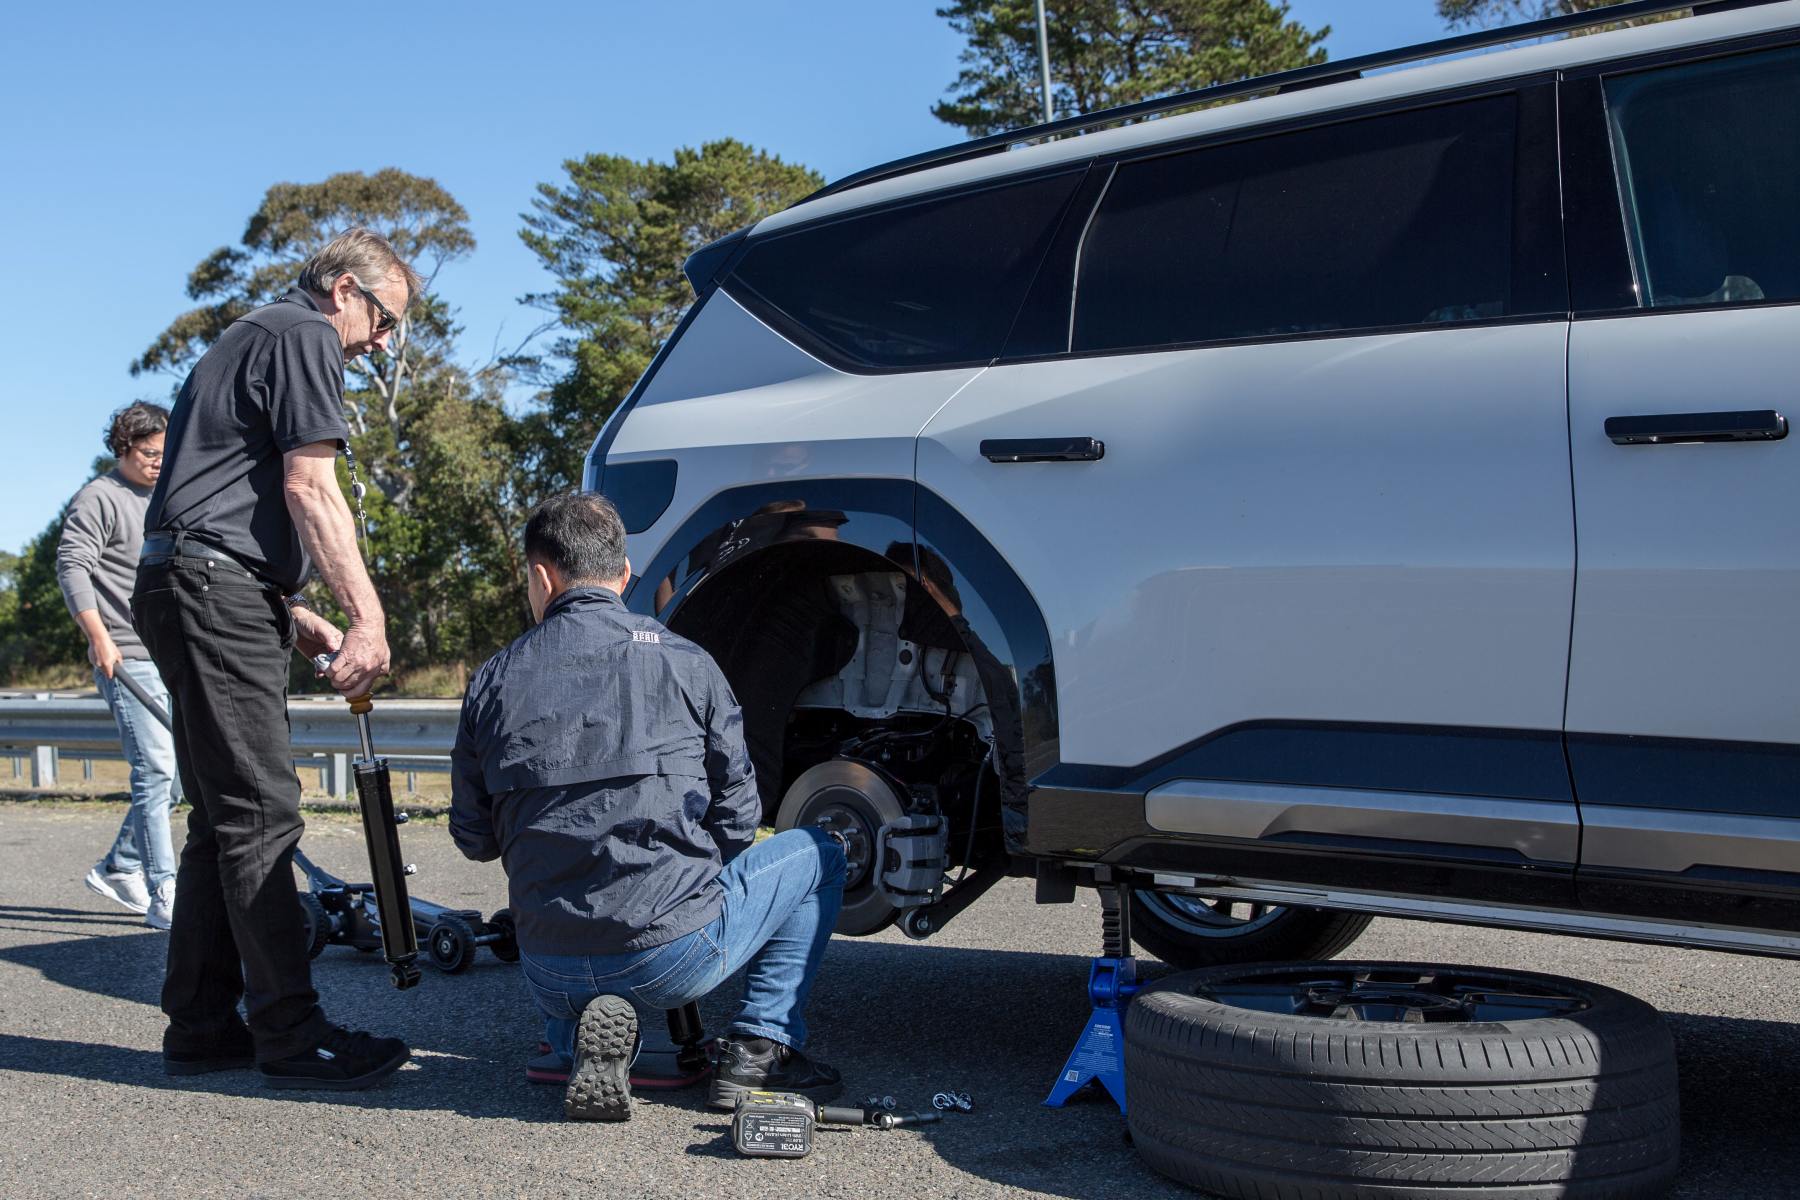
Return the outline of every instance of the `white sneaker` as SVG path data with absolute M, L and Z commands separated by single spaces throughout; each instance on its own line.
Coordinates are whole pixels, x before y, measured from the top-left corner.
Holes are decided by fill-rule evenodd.
M 171 929 L 175 898 L 175 880 L 171 878 L 164 881 L 156 890 L 152 898 L 145 916 L 145 924 L 152 928 L 165 931 Z
M 86 875 L 83 882 L 92 891 L 116 902 L 134 913 L 145 914 L 149 910 L 151 899 L 143 874 L 111 872 L 106 870 L 106 859 L 101 859 Z

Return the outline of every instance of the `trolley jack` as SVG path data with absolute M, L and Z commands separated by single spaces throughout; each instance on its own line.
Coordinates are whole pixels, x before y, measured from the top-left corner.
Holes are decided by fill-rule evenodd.
M 1131 956 L 1129 891 L 1114 879 L 1111 867 L 1101 866 L 1094 869 L 1102 910 L 1103 954 L 1092 961 L 1088 991 L 1094 1009 L 1076 1045 L 1043 1105 L 1058 1108 L 1089 1085 L 1098 1081 L 1117 1104 L 1122 1114 L 1127 1112 L 1123 1051 L 1123 1016 L 1130 999 L 1140 988 L 1135 957 Z
M 317 957 L 327 945 L 347 945 L 365 953 L 384 949 L 380 908 L 372 883 L 349 883 L 317 866 L 297 847 L 293 860 L 307 878 L 308 889 L 300 893 L 309 957 Z M 426 956 L 440 970 L 448 974 L 462 973 L 474 962 L 476 948 L 486 946 L 502 963 L 517 962 L 519 954 L 515 929 L 510 910 L 503 908 L 485 920 L 477 910 L 453 909 L 409 895 L 408 904 L 416 937 L 424 943 Z M 395 822 L 404 825 L 408 814 L 396 812 Z
M 294 852 L 315 887 L 302 902 L 307 919 L 310 951 L 315 955 L 333 931 L 321 928 L 321 919 L 330 915 L 319 906 L 321 877 L 348 898 L 336 914 L 336 932 L 364 934 L 366 945 L 350 935 L 345 938 L 360 948 L 383 949 L 396 988 L 407 989 L 418 983 L 421 973 L 416 964 L 418 944 L 414 920 L 420 903 L 409 901 L 405 879 L 409 872 L 401 858 L 388 760 L 375 756 L 369 719 L 372 701 L 367 695 L 348 699 L 357 720 L 362 753 L 352 768 L 374 883 L 367 885 L 348 885 L 319 871 L 300 851 Z M 173 731 L 171 715 L 125 672 L 114 676 L 161 725 Z M 435 905 L 423 905 L 438 927 L 444 917 L 462 915 Z M 322 673 L 330 664 L 330 656 L 321 654 L 312 660 Z M 501 930 L 483 928 L 482 935 Z

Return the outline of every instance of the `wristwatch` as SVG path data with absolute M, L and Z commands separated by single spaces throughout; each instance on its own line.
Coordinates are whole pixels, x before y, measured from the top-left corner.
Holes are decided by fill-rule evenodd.
M 283 598 L 289 610 L 298 609 L 310 609 L 311 607 L 302 593 L 296 593 Z

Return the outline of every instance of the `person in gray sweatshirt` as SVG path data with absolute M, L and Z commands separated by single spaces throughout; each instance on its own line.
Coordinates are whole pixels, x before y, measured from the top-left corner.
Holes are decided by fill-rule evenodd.
M 177 865 L 169 825 L 176 769 L 173 735 L 117 679 L 124 672 L 168 712 L 169 693 L 133 625 L 129 607 L 144 533 L 145 512 L 160 472 L 169 410 L 153 403 L 136 402 L 113 413 L 104 438 L 118 465 L 86 484 L 68 504 L 58 549 L 56 574 L 70 612 L 87 639 L 97 687 L 112 711 L 130 769 L 131 807 L 110 850 L 85 876 L 86 887 L 145 917 L 148 926 L 167 931 L 172 919 Z

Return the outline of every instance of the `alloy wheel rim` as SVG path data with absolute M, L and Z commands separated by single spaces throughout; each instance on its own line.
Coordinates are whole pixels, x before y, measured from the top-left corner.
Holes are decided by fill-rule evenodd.
M 1284 906 L 1142 889 L 1137 893 L 1141 904 L 1160 922 L 1188 935 L 1209 938 L 1226 938 L 1239 937 L 1271 925 L 1283 917 L 1289 910 Z
M 1591 1007 L 1589 999 L 1555 983 L 1465 969 L 1333 967 L 1329 964 L 1302 964 L 1289 969 L 1277 969 L 1236 976 L 1228 974 L 1196 986 L 1194 995 L 1230 1006 L 1268 1013 L 1346 1020 L 1419 1024 L 1472 1024 L 1572 1016 Z

